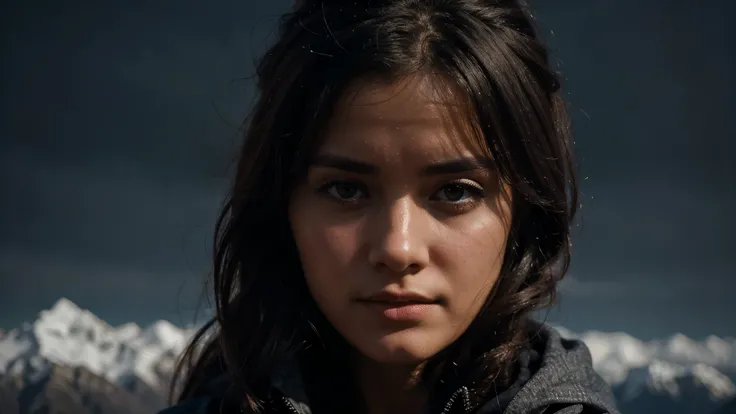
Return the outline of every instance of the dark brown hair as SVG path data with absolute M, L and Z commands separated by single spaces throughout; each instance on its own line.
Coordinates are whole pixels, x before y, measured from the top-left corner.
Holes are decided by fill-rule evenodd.
M 448 396 L 459 384 L 469 386 L 478 401 L 514 379 L 514 362 L 520 348 L 530 341 L 529 313 L 554 302 L 556 286 L 567 270 L 570 258 L 570 230 L 577 202 L 569 124 L 557 74 L 550 67 L 547 49 L 540 40 L 528 9 L 517 0 L 365 0 L 350 2 L 340 0 L 306 0 L 281 18 L 277 42 L 264 54 L 257 67 L 259 97 L 247 123 L 234 182 L 217 223 L 213 275 L 216 315 L 195 337 L 178 368 L 177 379 L 187 378 L 178 388 L 180 400 L 198 394 L 207 378 L 224 366 L 235 394 L 256 413 L 268 396 L 268 378 L 273 369 L 287 358 L 314 361 L 341 358 L 339 338 L 313 304 L 305 283 L 287 217 L 287 202 L 290 192 L 302 177 L 321 131 L 330 118 L 334 104 L 352 82 L 371 76 L 394 81 L 414 73 L 438 73 L 464 94 L 477 129 L 482 135 L 503 181 L 512 188 L 513 205 L 511 231 L 500 278 L 476 319 L 458 341 L 427 363 L 423 376 L 434 397 Z M 312 383 L 346 382 L 325 366 L 323 370 L 305 372 Z

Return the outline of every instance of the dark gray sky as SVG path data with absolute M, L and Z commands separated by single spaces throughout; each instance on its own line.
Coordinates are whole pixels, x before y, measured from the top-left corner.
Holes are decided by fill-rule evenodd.
M 236 130 L 253 100 L 252 61 L 271 39 L 277 17 L 291 1 L 210 0 L 206 2 L 156 1 L 139 2 L 59 1 L 21 2 L 4 2 L 0 20 L 2 35 L 0 126 L 0 327 L 7 329 L 33 317 L 63 295 L 114 324 L 132 320 L 144 324 L 163 317 L 182 324 L 192 320 L 201 283 L 207 272 L 214 218 L 223 195 L 230 162 L 239 138 Z M 736 336 L 736 263 L 735 246 L 736 181 L 734 124 L 736 81 L 734 3 L 727 0 L 696 3 L 682 0 L 561 0 L 533 2 L 540 24 L 555 49 L 573 109 L 583 193 L 582 224 L 576 231 L 574 263 L 559 306 L 549 316 L 572 329 L 623 330 L 643 338 L 659 337 L 679 331 L 699 338 L 711 333 Z

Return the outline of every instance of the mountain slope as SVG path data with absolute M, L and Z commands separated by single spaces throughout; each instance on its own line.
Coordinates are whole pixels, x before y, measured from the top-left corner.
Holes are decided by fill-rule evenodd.
M 83 367 L 58 366 L 51 364 L 41 378 L 27 378 L 22 375 L 5 376 L 0 381 L 0 413 L 21 413 L 33 414 L 58 413 L 93 414 L 127 414 L 151 412 L 163 404 L 149 404 L 130 392 Z
M 736 413 L 736 398 L 732 398 L 732 399 L 728 401 L 722 405 L 715 411 L 711 414 L 732 414 Z
M 710 412 L 716 409 L 727 400 L 736 394 L 736 388 L 730 379 L 713 368 L 703 364 L 697 364 L 691 367 L 687 367 L 670 362 L 655 360 L 649 366 L 633 369 L 624 383 L 614 389 L 621 411 L 630 414 L 661 412 L 675 413 L 680 412 Z

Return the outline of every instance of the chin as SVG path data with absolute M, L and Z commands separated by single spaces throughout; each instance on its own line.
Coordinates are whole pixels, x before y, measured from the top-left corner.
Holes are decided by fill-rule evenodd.
M 364 335 L 352 344 L 362 355 L 376 362 L 386 364 L 408 365 L 419 364 L 431 358 L 443 349 L 443 341 L 438 340 L 437 336 L 426 333 L 418 332 L 418 329 L 410 329 L 368 338 Z

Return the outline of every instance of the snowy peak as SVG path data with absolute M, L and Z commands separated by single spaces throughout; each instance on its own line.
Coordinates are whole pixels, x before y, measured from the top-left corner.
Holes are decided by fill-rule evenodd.
M 28 375 L 32 372 L 43 371 L 53 364 L 63 366 L 82 367 L 113 382 L 120 382 L 123 378 L 137 377 L 153 388 L 164 386 L 166 372 L 162 373 L 160 366 L 171 367 L 189 339 L 190 331 L 181 329 L 166 321 L 159 321 L 144 330 L 132 322 L 114 328 L 90 312 L 82 309 L 67 299 L 61 299 L 49 309 L 42 311 L 34 324 L 25 323 L 20 329 L 12 330 L 0 341 L 0 376 L 9 373 Z
M 155 346 L 167 348 L 176 348 L 183 347 L 187 340 L 185 331 L 164 320 L 159 320 L 143 331 L 136 340 L 141 346 Z
M 582 340 L 589 348 L 595 370 L 612 386 L 622 412 L 637 414 L 657 412 L 682 413 L 708 413 L 727 402 L 736 398 L 736 390 L 732 378 L 736 378 L 736 339 L 711 336 L 702 341 L 697 341 L 679 333 L 663 340 L 643 341 L 621 332 L 607 333 L 594 331 L 577 334 L 563 328 L 556 328 L 563 336 Z
M 82 313 L 84 311 L 71 301 L 66 298 L 61 297 L 49 310 L 42 311 L 42 314 L 46 314 L 53 315 L 63 318 L 66 316 L 73 317 Z
M 645 391 L 652 391 L 658 394 L 667 394 L 677 397 L 682 397 L 685 389 L 694 389 L 705 388 L 711 401 L 722 401 L 736 395 L 736 388 L 729 378 L 714 368 L 701 363 L 689 367 L 662 360 L 655 360 L 646 367 L 632 370 L 630 379 L 627 383 L 623 398 L 630 399 Z
M 652 357 L 653 350 L 643 342 L 625 333 L 603 333 L 594 331 L 582 335 L 581 338 L 588 346 L 591 350 L 594 359 L 594 363 L 601 363 L 613 359 L 634 367 L 646 365 Z
M 690 368 L 690 372 L 697 385 L 705 386 L 709 391 L 710 395 L 713 400 L 722 400 L 736 396 L 736 387 L 730 379 L 711 366 L 703 364 L 697 364 Z
M 706 340 L 701 342 L 695 341 L 682 334 L 676 334 L 666 341 L 660 342 L 655 341 L 651 344 L 656 350 L 657 353 L 668 360 L 674 361 L 684 365 L 691 365 L 697 363 L 702 363 L 714 366 L 722 367 L 729 370 L 736 370 L 736 339 L 732 338 L 721 338 L 714 336 L 709 336 Z
M 642 341 L 625 333 L 617 332 L 610 333 L 591 331 L 581 334 L 577 334 L 563 328 L 556 327 L 562 336 L 580 339 L 589 347 L 595 369 L 612 385 L 635 382 L 636 378 L 651 378 L 653 387 L 659 379 L 668 383 L 673 375 L 678 378 L 691 377 L 700 381 L 702 385 L 707 385 L 714 376 L 698 378 L 696 374 L 706 374 L 705 366 L 719 373 L 720 378 L 731 381 L 721 373 L 736 373 L 736 339 L 710 336 L 703 341 L 696 341 L 682 334 L 676 334 L 664 340 Z M 717 386 L 713 389 L 732 389 L 727 386 L 723 388 Z
M 127 323 L 116 328 L 115 336 L 118 340 L 123 342 L 128 341 L 133 339 L 141 334 L 141 329 L 137 324 L 133 323 Z

